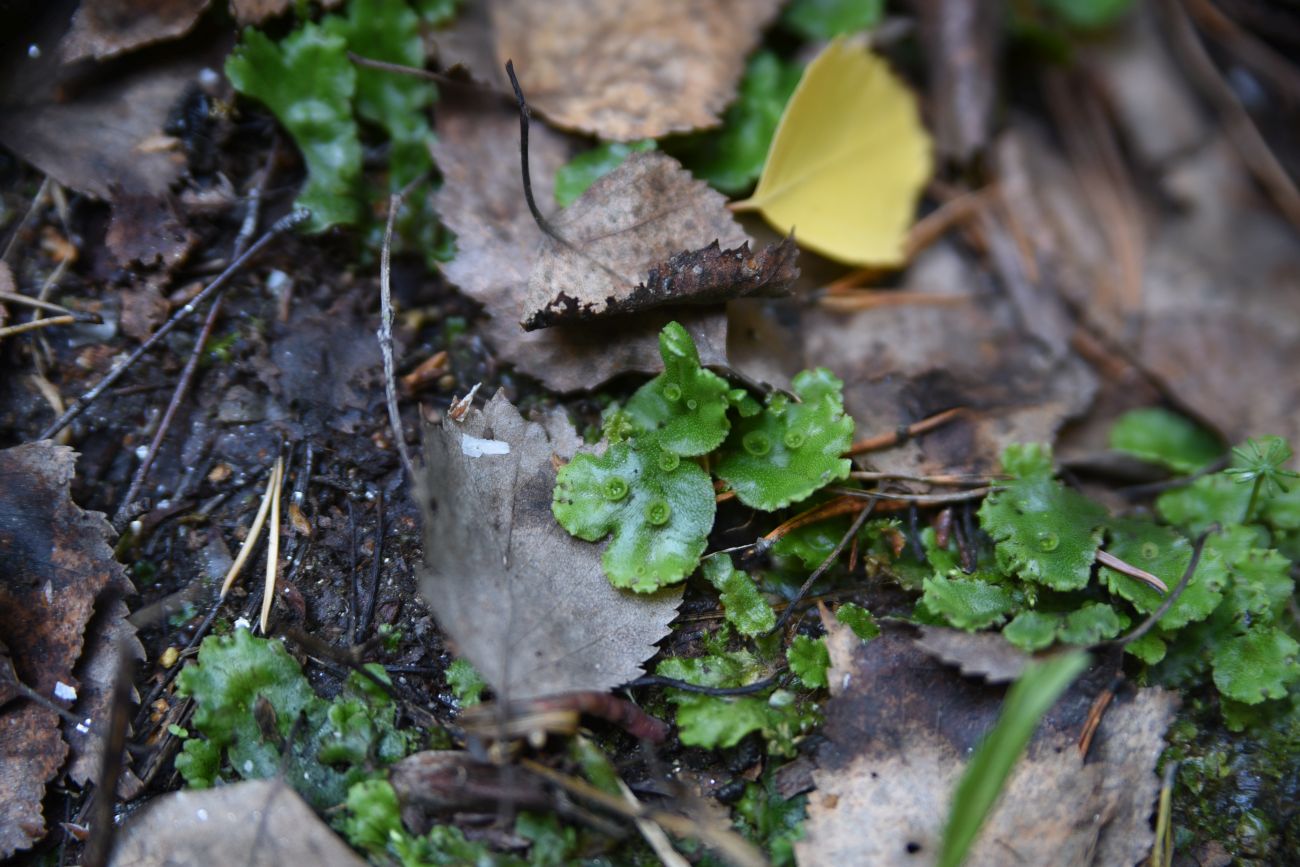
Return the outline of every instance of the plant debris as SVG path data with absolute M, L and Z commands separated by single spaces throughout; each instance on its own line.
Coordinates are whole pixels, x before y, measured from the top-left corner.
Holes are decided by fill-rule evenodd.
M 517 701 L 579 691 L 604 691 L 636 678 L 675 614 L 681 592 L 670 589 L 648 597 L 611 587 L 601 570 L 598 548 L 571 537 L 550 514 L 555 480 L 552 455 L 571 456 L 576 442 L 567 420 L 553 417 L 546 425 L 525 421 L 500 393 L 482 410 L 472 409 L 463 420 L 425 431 L 425 473 L 418 486 L 425 524 L 425 565 L 420 586 L 439 624 L 500 698 Z M 475 450 L 481 443 L 491 443 L 492 449 Z
M 928 658 L 908 636 L 890 631 L 865 645 L 842 626 L 832 630 L 830 683 L 832 697 L 826 706 L 826 743 L 817 753 L 816 789 L 810 796 L 804 838 L 794 844 L 800 864 L 893 863 L 937 857 L 951 794 L 969 755 L 1000 712 L 1002 690 L 968 679 Z M 1008 856 L 1027 862 L 1077 865 L 1135 863 L 1149 853 L 1153 836 L 1148 821 L 1159 784 L 1154 767 L 1176 704 L 1173 694 L 1155 688 L 1116 698 L 1105 717 L 1086 764 L 1076 743 L 1095 694 L 1110 675 L 1096 669 L 1077 682 L 1045 717 L 965 864 L 1005 864 Z
M 726 318 L 720 313 L 707 310 L 660 311 L 600 326 L 559 326 L 527 333 L 519 326 L 533 263 L 545 236 L 535 223 L 524 201 L 520 179 L 517 113 L 502 106 L 450 99 L 441 104 L 436 124 L 437 138 L 431 149 L 445 180 L 434 197 L 435 206 L 457 238 L 457 256 L 443 268 L 448 279 L 471 297 L 484 304 L 490 317 L 484 332 L 500 356 L 559 392 L 594 388 L 614 376 L 631 371 L 651 372 L 658 366 L 658 330 L 675 318 L 690 331 L 706 365 L 726 362 Z M 534 195 L 543 210 L 552 199 L 554 174 L 570 153 L 565 138 L 535 123 L 529 139 Z M 681 249 L 668 237 L 655 263 Z M 745 240 L 737 228 L 728 243 Z
M 144 811 L 126 823 L 110 863 L 111 867 L 193 867 L 216 863 L 238 863 L 253 866 L 306 862 L 321 867 L 362 867 L 367 863 L 329 829 L 297 794 L 280 779 L 245 781 L 206 791 L 183 790 L 156 797 Z
M 115 594 L 120 600 L 102 611 L 108 629 L 120 631 L 127 643 L 141 653 L 132 630 L 119 620 L 125 613 L 119 597 L 135 591 L 108 543 L 112 530 L 101 514 L 83 512 L 70 498 L 69 488 L 76 457 L 71 449 L 43 441 L 0 450 L 0 609 L 0 623 L 17 681 L 59 707 L 71 707 L 83 685 L 93 694 L 109 694 L 116 671 L 116 651 L 105 684 L 82 680 L 73 673 L 87 643 L 86 629 L 97 609 Z M 69 748 L 60 732 L 60 713 L 25 698 L 9 683 L 0 683 L 0 742 L 5 746 L 0 783 L 0 858 L 29 847 L 45 833 L 42 805 L 46 785 L 62 767 Z M 81 724 L 102 737 L 108 717 L 99 715 Z M 104 703 L 87 694 L 77 709 L 105 711 Z M 83 677 L 98 678 L 106 673 L 93 665 L 81 670 Z M 94 742 L 78 736 L 77 742 L 87 754 L 95 754 Z M 92 639 L 91 652 L 100 643 Z M 86 765 L 79 766 L 85 780 Z
M 475 70 L 488 81 L 500 81 L 500 65 L 511 58 L 534 96 L 534 107 L 556 125 L 621 142 L 714 126 L 735 92 L 747 56 L 780 5 L 776 0 L 694 0 L 667 10 L 630 1 L 565 0 L 540 6 L 518 0 L 492 0 L 490 7 L 491 36 L 497 60 L 494 70 Z

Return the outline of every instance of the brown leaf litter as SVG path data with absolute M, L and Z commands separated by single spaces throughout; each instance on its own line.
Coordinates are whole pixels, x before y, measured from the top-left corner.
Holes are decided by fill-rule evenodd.
M 666 6 L 634 0 L 556 0 L 542 4 L 521 0 L 491 0 L 486 11 L 454 24 L 455 35 L 440 39 L 440 57 L 446 64 L 465 63 L 479 80 L 506 87 L 501 71 L 506 61 L 512 59 L 528 91 L 533 107 L 555 125 L 610 140 L 627 141 L 716 126 L 722 111 L 733 100 L 747 57 L 782 4 L 777 0 L 686 0 Z
M 174 50 L 146 65 L 111 62 L 92 66 L 62 63 L 60 39 L 68 23 L 63 3 L 36 6 L 28 26 L 13 38 L 36 47 L 36 52 L 9 51 L 0 61 L 0 143 L 68 188 L 104 200 L 114 199 L 115 190 L 134 194 L 163 195 L 185 169 L 185 156 L 179 149 L 159 145 L 169 140 L 162 133 L 169 114 L 186 88 L 196 81 L 204 66 L 219 66 L 227 45 L 195 46 Z
M 102 514 L 83 512 L 68 495 L 76 458 L 73 450 L 43 440 L 0 451 L 0 631 L 9 647 L 16 676 L 25 686 L 91 720 L 87 729 L 99 732 L 116 668 L 95 660 L 104 652 L 116 662 L 116 645 L 108 646 L 107 636 L 115 635 L 139 652 L 132 629 L 121 620 L 126 613 L 120 597 L 135 591 L 107 541 L 112 531 Z M 18 695 L 8 683 L 0 686 L 0 858 L 29 847 L 45 834 L 41 806 L 47 784 L 59 773 L 68 752 L 58 714 Z M 94 764 L 95 740 L 73 731 L 67 739 L 81 751 L 71 771 L 79 783 L 90 778 Z M 118 597 L 104 611 L 95 611 L 110 594 Z M 87 634 L 93 616 L 100 626 Z
M 130 0 L 82 0 L 73 18 L 71 27 L 61 46 L 63 60 L 68 63 L 84 59 L 104 60 L 152 44 L 177 38 L 190 32 L 212 0 L 164 0 L 143 4 Z
M 425 560 L 420 587 L 438 624 L 461 655 L 469 660 L 501 699 L 517 701 L 579 691 L 604 691 L 636 678 L 664 635 L 681 599 L 680 587 L 645 596 L 613 588 L 601 571 L 601 547 L 574 538 L 556 522 L 550 508 L 556 473 L 553 456 L 571 457 L 581 443 L 566 418 L 555 414 L 542 423 L 526 421 L 500 392 L 482 410 L 471 409 L 462 423 L 450 421 L 425 431 L 425 468 L 416 489 L 424 515 Z
M 626 372 L 656 373 L 661 366 L 657 334 L 664 325 L 676 318 L 691 332 L 705 365 L 726 362 L 726 317 L 713 310 L 657 311 L 600 326 L 560 326 L 526 333 L 519 324 L 533 262 L 545 237 L 534 221 L 525 203 L 520 173 L 517 113 L 501 104 L 450 97 L 439 105 L 436 120 L 437 137 L 431 148 L 444 180 L 434 199 L 440 218 L 457 236 L 457 256 L 442 269 L 448 280 L 485 307 L 490 317 L 483 330 L 498 356 L 553 390 L 563 392 L 593 388 L 613 377 Z M 534 194 L 543 213 L 553 210 L 554 173 L 572 153 L 570 139 L 539 124 L 532 125 L 530 151 Z M 664 257 L 686 246 L 679 240 Z
M 621 166 L 596 181 L 581 197 L 548 221 L 556 234 L 544 237 L 529 279 L 521 324 L 528 330 L 570 321 L 637 312 L 670 303 L 709 303 L 748 295 L 784 295 L 798 275 L 796 247 L 791 239 L 751 255 L 748 237 L 727 209 L 725 197 L 691 175 L 676 160 L 658 151 L 632 154 Z
M 832 661 L 823 746 L 817 751 L 816 790 L 810 797 L 804 838 L 794 845 L 801 866 L 846 864 L 931 865 L 939 852 L 952 794 L 970 756 L 1000 714 L 1004 691 L 931 659 L 910 636 L 892 629 L 866 644 L 832 622 L 828 640 Z M 1142 689 L 1122 695 L 1110 706 L 1086 760 L 1076 744 L 1094 698 L 1112 674 L 1099 665 L 1079 679 L 1045 717 L 964 863 L 977 867 L 1008 864 L 1103 865 L 1138 863 L 1149 854 L 1153 836 L 1150 821 L 1160 783 L 1153 768 L 1164 746 L 1163 735 L 1174 714 L 1176 695 L 1157 689 Z
M 945 301 L 938 304 L 912 303 L 848 312 L 821 307 L 803 314 L 804 366 L 830 365 L 845 382 L 845 405 L 861 432 L 892 431 L 952 408 L 965 407 L 969 410 L 954 421 L 894 449 L 870 456 L 875 469 L 912 475 L 928 475 L 950 472 L 984 474 L 997 470 L 1002 449 L 1012 443 L 1051 442 L 1065 421 L 1087 409 L 1095 387 L 1094 373 L 1066 346 L 1042 340 L 1027 327 L 1008 290 L 981 277 L 978 268 L 951 243 L 941 242 L 920 253 L 911 264 L 902 289 Z M 1055 298 L 1043 292 L 1042 303 L 1053 303 Z
M 1101 124 L 1073 116 L 1064 117 L 1069 161 L 1044 143 L 1040 132 L 1022 120 L 1013 131 L 1015 150 L 1001 155 L 1009 200 L 1037 256 L 1051 256 L 1063 291 L 1114 349 L 1154 377 L 1171 399 L 1233 441 L 1265 432 L 1300 441 L 1300 380 L 1293 374 L 1300 362 L 1300 274 L 1294 266 L 1295 230 L 1260 191 L 1215 119 L 1209 116 L 1164 47 L 1159 26 L 1142 14 L 1133 16 L 1122 38 L 1088 56 L 1085 68 L 1114 107 L 1114 119 Z M 1087 158 L 1107 136 L 1126 145 L 1127 166 Z M 1116 202 L 1125 203 L 1122 233 L 1108 232 Z M 1116 267 L 1126 261 L 1128 274 Z
M 279 778 L 229 784 L 206 790 L 181 790 L 158 796 L 126 823 L 109 864 L 113 867 L 203 867 L 214 864 L 235 864 L 251 867 L 310 863 L 314 867 L 363 867 L 366 863 L 287 785 Z

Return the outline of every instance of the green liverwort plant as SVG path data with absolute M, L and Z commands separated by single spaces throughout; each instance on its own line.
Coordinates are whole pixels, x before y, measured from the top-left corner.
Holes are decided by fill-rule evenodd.
M 1009 642 L 1032 652 L 1056 644 L 1090 645 L 1119 635 L 1167 604 L 1168 594 L 1129 573 L 1097 562 L 1099 549 L 1175 589 L 1192 563 L 1194 537 L 1208 532 L 1198 564 L 1185 587 L 1147 634 L 1124 649 L 1149 666 L 1152 680 L 1180 686 L 1211 676 L 1229 723 L 1249 718 L 1243 707 L 1290 696 L 1300 680 L 1300 644 L 1286 608 L 1294 592 L 1290 558 L 1300 526 L 1300 485 L 1290 486 L 1295 474 L 1285 466 L 1292 454 L 1286 442 L 1272 437 L 1249 441 L 1233 450 L 1233 466 L 1163 493 L 1156 502 L 1156 516 L 1110 517 L 1103 508 L 1054 479 L 1050 450 L 1040 446 L 1010 447 L 1002 459 L 1009 481 L 986 499 L 979 511 L 981 525 L 993 542 L 974 575 L 961 572 L 951 551 L 935 544 L 932 530 L 921 534 L 932 573 L 924 578 L 917 618 L 972 631 L 998 626 Z M 1127 416 L 1117 427 L 1116 442 L 1154 462 L 1191 472 L 1213 455 L 1213 443 L 1164 413 Z
M 715 454 L 711 464 L 745 504 L 769 511 L 803 500 L 826 484 L 848 477 L 849 461 L 841 456 L 852 442 L 853 422 L 844 412 L 840 382 L 826 370 L 805 371 L 794 380 L 795 401 L 785 394 L 769 395 L 765 406 L 700 365 L 698 352 L 687 330 L 674 321 L 659 336 L 665 371 L 639 388 L 622 408 L 607 414 L 604 427 L 606 446 L 602 454 L 580 453 L 559 472 L 553 498 L 553 515 L 572 535 L 593 542 L 612 537 L 601 562 L 613 585 L 646 593 L 688 577 L 700 562 L 716 512 L 714 485 L 698 459 Z M 733 578 L 730 591 L 736 600 L 743 591 Z

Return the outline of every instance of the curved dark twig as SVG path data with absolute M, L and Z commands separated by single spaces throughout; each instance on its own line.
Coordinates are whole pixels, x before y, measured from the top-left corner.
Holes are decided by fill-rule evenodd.
M 712 696 L 740 696 L 760 692 L 776 685 L 780 675 L 774 675 L 763 680 L 737 687 L 711 687 L 694 684 L 683 680 L 655 675 L 647 675 L 628 682 L 625 686 L 629 688 L 648 686 L 656 686 L 667 687 L 689 692 Z

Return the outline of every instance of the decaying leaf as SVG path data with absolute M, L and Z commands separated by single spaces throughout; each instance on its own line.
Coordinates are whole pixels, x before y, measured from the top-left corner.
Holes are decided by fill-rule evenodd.
M 804 839 L 795 844 L 800 865 L 932 864 L 938 854 L 951 796 L 970 754 L 1000 714 L 1004 690 L 969 678 L 929 658 L 909 636 L 890 632 L 864 644 L 841 626 L 833 626 L 828 643 L 833 663 L 829 678 L 832 699 L 826 706 L 826 743 L 819 751 Z M 1175 705 L 1174 695 L 1154 688 L 1118 697 L 1108 709 L 1085 764 L 1076 744 L 1094 697 L 1111 676 L 1102 666 L 1078 680 L 1045 717 L 965 862 L 970 865 L 1041 864 L 1078 865 L 1135 864 L 1148 854 L 1153 837 L 1149 820 L 1160 783 L 1154 770 Z
M 545 236 L 530 277 L 522 324 L 529 330 L 563 322 L 614 314 L 633 313 L 670 303 L 710 303 L 743 296 L 784 294 L 798 274 L 795 264 L 797 249 L 790 239 L 751 255 L 748 238 L 725 206 L 726 198 L 694 178 L 673 158 L 656 151 L 631 155 L 621 166 L 596 181 L 580 198 L 550 221 L 559 238 Z
M 632 314 L 667 304 L 712 304 L 742 297 L 766 297 L 786 295 L 798 276 L 797 260 L 798 249 L 791 237 L 752 253 L 747 242 L 733 249 L 722 249 L 716 240 L 705 248 L 674 253 L 666 262 L 652 266 L 644 281 L 635 285 L 609 286 L 610 294 L 590 305 L 570 295 L 562 284 L 557 285 L 559 292 L 543 309 L 533 312 L 523 325 L 529 330 L 555 324 L 610 315 Z
M 182 790 L 155 797 L 146 809 L 127 822 L 110 862 L 111 867 L 199 867 L 211 864 L 269 865 L 310 864 L 319 867 L 362 867 L 367 863 L 330 829 L 291 788 L 279 779 L 240 782 L 206 790 Z
M 978 288 L 969 266 L 951 245 L 939 244 L 920 255 L 910 269 L 904 288 L 924 295 L 947 296 L 943 303 L 920 303 L 881 307 L 853 313 L 822 309 L 804 315 L 805 365 L 832 363 L 845 382 L 845 404 L 861 435 L 894 430 L 956 406 L 970 409 L 944 426 L 889 451 L 870 454 L 872 465 L 884 471 L 915 474 L 943 472 L 997 472 L 1000 453 L 1008 444 L 1052 441 L 1064 421 L 1088 408 L 1096 378 L 1084 362 L 1063 346 L 1045 346 L 1026 333 L 1007 295 Z
M 637 677 L 673 618 L 681 596 L 680 588 L 643 596 L 613 588 L 601 570 L 600 548 L 572 537 L 552 517 L 553 454 L 570 457 L 575 445 L 572 427 L 561 417 L 548 426 L 524 420 L 500 393 L 482 410 L 470 410 L 464 421 L 425 431 L 426 464 L 418 495 L 425 513 L 425 563 L 420 586 L 439 624 L 499 696 L 514 701 L 576 691 L 603 691 Z
M 137 262 L 145 268 L 160 264 L 167 271 L 183 263 L 199 237 L 184 224 L 170 200 L 165 197 L 122 193 L 114 198 L 110 224 L 105 237 L 105 242 L 118 265 L 125 268 Z
M 726 316 L 710 310 L 659 310 L 592 328 L 588 325 L 560 326 L 526 333 L 519 324 L 532 266 L 544 237 L 526 208 L 520 176 L 517 113 L 502 106 L 479 101 L 449 99 L 439 105 L 433 154 L 445 181 L 435 196 L 435 205 L 444 223 L 456 234 L 457 255 L 443 270 L 449 280 L 472 298 L 485 306 L 491 319 L 483 330 L 499 356 L 558 392 L 592 388 L 623 372 L 654 372 L 660 367 L 658 333 L 669 321 L 680 321 L 690 332 L 705 364 L 720 364 L 726 360 Z M 553 201 L 554 172 L 567 160 L 570 150 L 567 138 L 535 123 L 529 139 L 534 197 L 544 210 Z M 670 245 L 659 261 L 682 249 Z M 735 244 L 744 240 L 743 234 L 737 234 Z
M 962 675 L 983 677 L 989 683 L 1008 683 L 1019 677 L 1031 659 L 1031 655 L 1013 645 L 996 632 L 971 633 L 963 630 L 932 626 L 921 626 L 921 636 L 916 641 L 917 647 L 941 661 L 958 667 Z
M 184 169 L 186 159 L 180 149 L 159 149 L 153 142 L 161 138 L 168 114 L 205 65 L 215 65 L 224 52 L 220 48 L 210 57 L 194 52 L 139 68 L 116 68 L 79 78 L 76 66 L 63 67 L 58 50 L 51 48 L 34 59 L 25 51 L 10 51 L 0 62 L 0 144 L 68 187 L 106 201 L 115 197 L 114 190 L 161 196 Z M 24 43 L 54 47 L 67 19 L 59 20 L 57 4 L 50 4 L 39 13 L 40 21 L 21 37 Z
M 179 37 L 190 31 L 212 0 L 170 0 L 142 5 L 131 0 L 83 0 L 73 18 L 71 28 L 61 46 L 64 63 L 87 59 L 103 60 L 151 44 Z
M 105 590 L 122 595 L 134 590 L 107 542 L 111 529 L 101 514 L 84 512 L 68 497 L 76 456 L 71 449 L 43 441 L 0 450 L 0 629 L 11 654 L 15 674 L 22 683 L 43 696 L 67 706 L 84 684 L 73 672 L 83 650 L 86 629 Z M 12 688 L 0 683 L 0 858 L 30 846 L 45 833 L 41 807 L 46 785 L 62 767 L 68 748 L 60 734 L 58 714 L 33 702 L 16 699 Z M 110 618 L 124 614 L 120 606 L 101 612 Z
M 920 122 L 915 96 L 893 76 L 885 60 L 837 38 L 808 66 L 782 116 L 753 196 L 735 207 L 759 210 L 780 233 L 796 232 L 800 244 L 836 260 L 852 265 L 900 265 L 904 262 L 903 241 L 914 216 L 918 197 L 931 171 L 931 144 Z
M 541 4 L 520 0 L 493 0 L 490 5 L 490 35 L 478 32 L 495 46 L 495 68 L 473 70 L 483 80 L 504 83 L 499 71 L 507 59 L 513 59 L 534 107 L 556 125 L 612 140 L 627 141 L 714 126 L 733 97 L 747 57 L 781 4 L 778 0 L 689 0 L 666 7 L 629 0 L 565 0 Z M 456 58 L 493 56 L 482 49 L 457 52 Z

